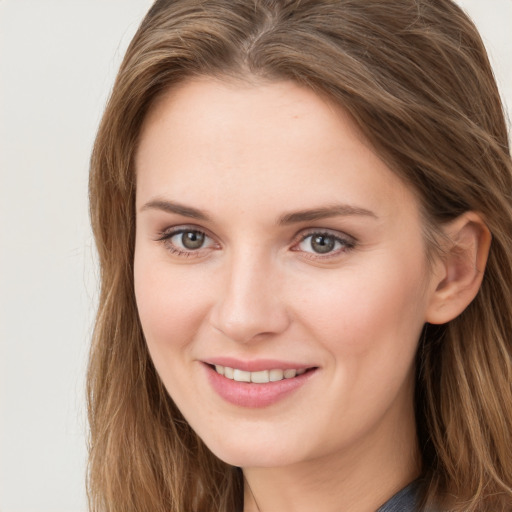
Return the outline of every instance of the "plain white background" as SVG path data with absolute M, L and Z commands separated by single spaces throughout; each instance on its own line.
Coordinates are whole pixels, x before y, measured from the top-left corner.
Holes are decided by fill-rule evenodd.
M 87 198 L 88 159 L 101 113 L 125 48 L 150 4 L 151 0 L 0 0 L 0 381 L 0 512 L 86 512 L 84 485 L 87 427 L 84 396 L 84 373 L 97 293 L 94 244 L 89 230 Z M 506 103 L 512 108 L 512 0 L 460 0 L 460 4 L 470 13 L 483 35 Z

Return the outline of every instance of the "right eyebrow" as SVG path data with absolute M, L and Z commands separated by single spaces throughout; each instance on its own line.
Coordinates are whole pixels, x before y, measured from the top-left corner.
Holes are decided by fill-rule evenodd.
M 178 203 L 160 199 L 155 199 L 146 203 L 140 208 L 140 212 L 152 209 L 162 210 L 168 213 L 172 213 L 204 221 L 209 221 L 210 217 L 207 213 L 201 210 Z
M 365 216 L 376 219 L 379 218 L 375 213 L 367 209 L 355 206 L 344 204 L 335 204 L 328 206 L 294 212 L 283 215 L 278 219 L 278 224 L 284 225 L 308 221 L 313 221 L 340 216 Z

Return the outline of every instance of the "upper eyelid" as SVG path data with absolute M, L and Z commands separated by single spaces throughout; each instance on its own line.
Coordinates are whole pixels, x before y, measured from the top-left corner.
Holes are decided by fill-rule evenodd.
M 191 226 L 178 225 L 178 226 L 169 227 L 160 231 L 155 241 L 164 246 L 167 251 L 181 257 L 200 257 L 204 255 L 204 251 L 208 251 L 215 247 L 216 243 L 214 238 L 213 238 L 203 229 L 201 229 Z M 205 235 L 205 240 L 209 238 L 210 242 L 207 247 L 202 246 L 196 249 L 183 248 L 178 246 L 171 242 L 171 238 L 185 232 L 199 232 Z
M 191 224 L 180 225 L 170 226 L 160 230 L 158 230 L 157 235 L 158 236 L 157 241 L 165 238 L 169 238 L 177 234 L 188 231 L 194 231 L 203 233 L 209 238 L 214 238 L 208 230 L 202 227 Z
M 212 236 L 209 235 L 205 230 L 190 226 L 173 226 L 160 231 L 154 241 L 166 246 L 166 250 L 184 255 L 198 255 L 205 251 L 211 250 L 214 247 L 219 245 Z M 202 246 L 196 249 L 181 248 L 170 241 L 172 237 L 188 231 L 193 231 L 203 233 L 205 236 L 205 241 L 209 240 L 206 246 Z M 171 251 L 171 245 L 174 249 Z
M 333 229 L 325 228 L 318 228 L 307 228 L 300 231 L 295 235 L 294 240 L 297 241 L 301 241 L 308 237 L 316 234 L 332 236 L 341 240 L 354 242 L 355 243 L 357 242 L 357 238 L 343 231 Z

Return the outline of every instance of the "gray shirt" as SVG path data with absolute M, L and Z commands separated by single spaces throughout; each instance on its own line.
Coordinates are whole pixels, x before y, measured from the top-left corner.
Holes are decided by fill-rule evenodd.
M 417 482 L 413 482 L 396 494 L 375 512 L 419 512 L 417 509 L 417 496 L 418 486 Z

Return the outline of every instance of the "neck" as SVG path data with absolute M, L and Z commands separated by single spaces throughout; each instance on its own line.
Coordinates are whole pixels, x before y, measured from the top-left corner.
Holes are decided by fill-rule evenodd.
M 420 469 L 420 459 L 413 412 L 411 407 L 409 419 L 402 416 L 398 424 L 392 421 L 378 427 L 371 433 L 349 447 L 327 455 L 284 467 L 264 468 L 245 468 L 244 512 L 271 512 L 284 509 L 288 512 L 304 512 L 314 510 L 321 512 L 374 512 L 385 502 L 419 475 Z

